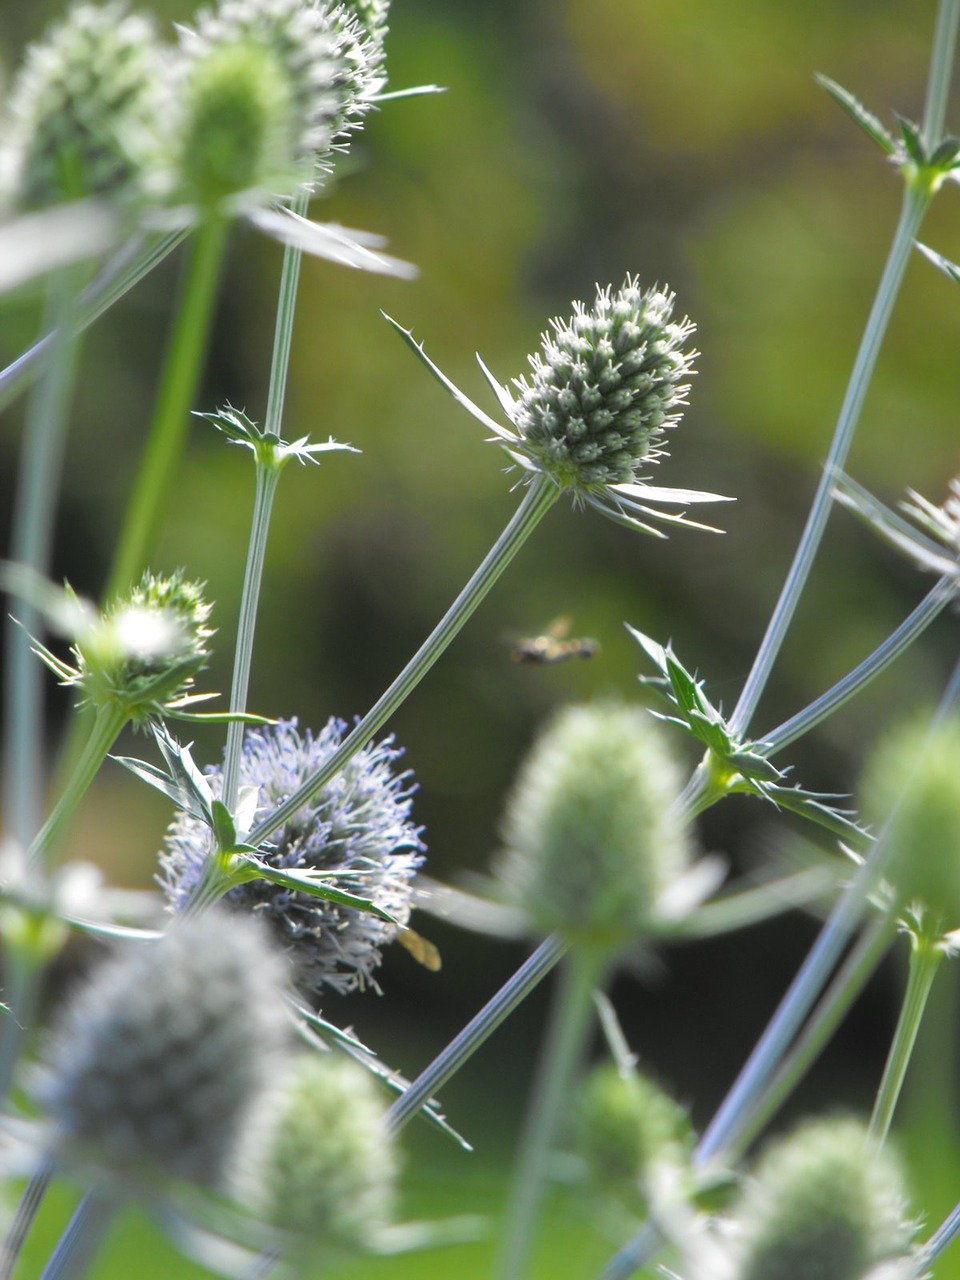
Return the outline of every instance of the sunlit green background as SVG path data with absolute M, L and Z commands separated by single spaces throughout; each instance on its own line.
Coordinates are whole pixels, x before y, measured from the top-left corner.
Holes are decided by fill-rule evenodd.
M 671 285 L 699 327 L 700 369 L 687 415 L 656 480 L 732 494 L 738 502 L 718 510 L 725 537 L 678 531 L 666 543 L 631 534 L 594 514 L 555 509 L 465 631 L 391 724 L 417 777 L 431 873 L 444 880 L 489 866 L 505 791 L 520 757 L 551 707 L 606 692 L 639 697 L 640 654 L 622 626 L 625 620 L 675 647 L 729 710 L 744 679 L 796 543 L 898 213 L 898 175 L 813 81 L 816 70 L 842 81 L 890 124 L 893 110 L 920 118 L 934 13 L 932 2 L 711 0 L 395 0 L 388 49 L 393 87 L 435 81 L 446 95 L 395 102 L 370 121 L 318 217 L 379 232 L 421 271 L 411 284 L 309 262 L 304 267 L 285 434 L 347 440 L 363 451 L 285 473 L 270 543 L 251 697 L 257 709 L 313 725 L 364 711 L 417 647 L 517 506 L 501 453 L 423 371 L 380 317 L 381 308 L 412 328 L 447 373 L 492 412 L 474 352 L 504 381 L 521 373 L 547 319 L 629 272 Z M 721 942 L 665 952 L 659 971 L 618 978 L 613 995 L 640 1060 L 707 1121 L 803 954 L 816 922 L 795 915 Z M 148 418 L 181 264 L 173 259 L 104 319 L 85 339 L 54 571 L 93 596 L 101 587 Z M 917 255 L 911 265 L 849 467 L 855 477 L 891 502 L 909 485 L 939 502 L 960 465 L 960 292 Z M 841 512 L 833 517 L 816 571 L 755 724 L 760 733 L 802 706 L 860 659 L 896 625 L 930 584 Z M 545 1004 L 541 992 L 442 1094 L 450 1117 L 476 1144 L 470 1158 L 427 1130 L 414 1134 L 408 1172 L 411 1215 L 497 1214 Z M 399 950 L 383 967 L 383 994 L 325 1006 L 326 1017 L 353 1026 L 395 1066 L 415 1074 L 516 966 L 524 951 L 422 918 L 417 925 L 441 947 L 444 970 L 429 975 Z M 253 486 L 249 458 L 197 422 L 154 563 L 207 580 L 221 648 L 205 686 L 226 688 Z M 262 418 L 281 251 L 248 229 L 234 232 L 200 410 L 229 401 Z M 851 791 L 866 749 L 890 718 L 939 694 L 956 651 L 957 619 L 949 617 L 856 702 L 788 755 L 807 786 Z M 960 1195 L 952 976 L 944 976 L 903 1111 L 919 1204 L 934 1224 Z M 791 1106 L 869 1108 L 895 1017 L 903 964 L 888 965 Z M 167 812 L 116 767 L 108 767 L 85 811 L 73 852 L 100 861 L 117 884 L 149 883 Z M 790 829 L 770 809 L 743 801 L 708 815 L 701 840 L 741 871 L 764 862 Z M 561 1199 L 536 1277 L 591 1276 L 610 1249 L 572 1199 Z M 595 660 L 538 670 L 510 663 L 510 642 L 564 613 L 602 648 Z M 490 1241 L 346 1270 L 348 1277 L 488 1276 Z M 129 1225 L 96 1276 L 180 1276 L 195 1272 Z M 43 2 L 0 11 L 6 67 L 57 7 Z M 957 193 L 946 189 L 924 227 L 928 243 L 960 259 Z M 20 432 L 16 410 L 0 426 L 0 513 L 9 508 Z M 25 302 L 3 312 L 3 356 L 13 357 L 34 333 L 35 309 Z M 219 757 L 218 734 L 196 733 L 200 761 Z M 187 2 L 155 4 L 162 21 L 189 19 Z M 945 1258 L 936 1275 L 960 1275 L 960 1263 Z

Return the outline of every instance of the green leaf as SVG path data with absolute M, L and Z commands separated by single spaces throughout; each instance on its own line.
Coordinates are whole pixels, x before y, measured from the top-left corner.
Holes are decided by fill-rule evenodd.
M 272 883 L 347 907 L 373 914 L 389 923 L 400 927 L 400 922 L 388 911 L 367 898 L 338 889 L 321 877 L 325 873 L 274 868 L 251 855 L 243 854 L 235 858 L 234 869 L 239 878 L 246 880 L 262 879 Z
M 896 154 L 896 144 L 893 137 L 873 114 L 869 112 L 855 96 L 836 82 L 824 75 L 818 73 L 815 79 L 886 154 L 892 156 Z
M 912 122 L 903 117 L 897 116 L 898 127 L 907 153 L 916 166 L 921 168 L 927 166 L 928 160 L 919 127 Z
M 939 143 L 932 153 L 929 159 L 932 166 L 942 170 L 948 170 L 954 167 L 960 155 L 960 139 L 949 135 Z
M 224 803 L 218 799 L 213 799 L 211 814 L 213 821 L 213 828 L 219 849 L 231 852 L 235 851 L 237 847 L 237 832 L 232 816 Z
M 956 283 L 960 283 L 960 266 L 920 242 L 916 242 L 917 247 L 928 259 L 935 266 Z

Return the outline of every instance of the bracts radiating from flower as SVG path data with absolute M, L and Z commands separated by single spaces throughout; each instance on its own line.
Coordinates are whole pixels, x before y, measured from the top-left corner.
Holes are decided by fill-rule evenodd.
M 402 753 L 390 737 L 364 747 L 307 803 L 278 830 L 259 856 L 277 868 L 321 870 L 340 877 L 349 872 L 349 887 L 382 907 L 402 926 L 410 918 L 412 881 L 423 861 L 421 831 L 411 820 L 413 787 L 410 772 L 398 772 L 395 765 Z M 315 993 L 329 987 L 341 993 L 376 985 L 373 975 L 382 960 L 381 948 L 395 938 L 398 926 L 367 913 L 259 880 L 231 889 L 225 903 L 259 914 L 293 955 L 298 985 Z M 240 789 L 256 789 L 255 809 L 251 803 L 251 824 L 257 825 L 313 775 L 340 745 L 348 726 L 333 717 L 318 734 L 300 730 L 295 719 L 246 733 L 240 772 Z M 197 819 L 181 812 L 171 824 L 161 856 L 161 884 L 174 911 L 185 907 L 201 877 L 209 845 L 209 829 Z M 209 771 L 214 789 L 218 789 L 221 772 L 218 766 Z

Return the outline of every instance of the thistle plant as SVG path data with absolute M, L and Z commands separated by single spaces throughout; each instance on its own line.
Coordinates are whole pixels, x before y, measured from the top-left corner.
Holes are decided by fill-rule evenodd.
M 36 282 L 44 294 L 38 337 L 0 376 L 0 406 L 28 390 L 8 552 L 0 573 L 14 615 L 6 634 L 0 923 L 4 984 L 0 1047 L 4 1175 L 27 1181 L 0 1252 L 0 1280 L 42 1254 L 42 1280 L 95 1276 L 109 1224 L 134 1201 L 153 1214 L 174 1245 L 211 1273 L 242 1277 L 325 1272 L 345 1259 L 373 1280 L 379 1253 L 455 1239 L 463 1224 L 397 1224 L 405 1192 L 400 1130 L 421 1116 L 470 1151 L 444 1113 L 439 1091 L 554 970 L 551 1008 L 502 1216 L 484 1227 L 500 1280 L 574 1273 L 573 1255 L 541 1264 L 536 1248 L 562 1249 L 539 1220 L 556 1170 L 591 1188 L 591 1215 L 605 1235 L 603 1280 L 623 1280 L 650 1263 L 683 1280 L 914 1280 L 933 1273 L 960 1229 L 960 1208 L 938 1225 L 921 1194 L 912 1206 L 894 1144 L 919 1033 L 942 1036 L 928 1000 L 956 952 L 960 916 L 959 667 L 933 710 L 917 695 L 914 717 L 876 733 L 853 799 L 847 770 L 814 786 L 791 747 L 836 720 L 958 600 L 960 481 L 941 504 L 913 489 L 895 512 L 870 466 L 870 421 L 852 449 L 892 313 L 926 210 L 960 175 L 960 142 L 944 131 L 960 0 L 940 0 L 922 122 L 888 126 L 836 80 L 818 80 L 903 185 L 902 208 L 797 550 L 741 689 L 725 710 L 712 584 L 698 612 L 703 636 L 659 607 L 662 544 L 635 536 L 678 534 L 671 566 L 687 555 L 728 594 L 768 588 L 765 573 L 685 549 L 686 531 L 717 531 L 689 516 L 752 466 L 726 466 L 722 419 L 684 422 L 695 376 L 716 379 L 717 326 L 706 316 L 694 350 L 697 284 L 661 285 L 656 236 L 626 261 L 610 240 L 610 277 L 547 324 L 524 372 L 502 382 L 479 361 L 492 399 L 489 413 L 442 372 L 409 328 L 387 321 L 421 363 L 499 448 L 518 498 L 512 516 L 433 630 L 365 714 L 348 723 L 322 648 L 309 641 L 309 709 L 263 693 L 295 659 L 269 573 L 284 554 L 304 576 L 341 544 L 317 533 L 318 511 L 353 508 L 359 449 L 335 439 L 344 419 L 336 396 L 286 395 L 299 331 L 311 364 L 334 363 L 330 332 L 315 321 L 296 329 L 303 253 L 389 278 L 384 294 L 417 274 L 374 234 L 312 219 L 311 201 L 340 202 L 353 172 L 380 155 L 361 138 L 377 110 L 434 87 L 388 89 L 389 25 L 416 32 L 413 18 L 382 0 L 214 0 L 173 29 L 119 0 L 80 0 L 28 48 L 5 93 L 0 161 L 0 296 Z M 455 732 L 439 712 L 407 755 L 397 743 L 425 730 L 415 693 L 533 534 L 562 496 L 610 519 L 630 561 L 604 556 L 590 585 L 559 555 L 566 588 L 584 593 L 616 580 L 630 596 L 628 681 L 602 667 L 594 692 L 536 723 L 527 691 L 510 708 L 529 746 L 502 807 L 488 780 L 509 774 L 508 746 Z M 675 946 L 754 924 L 797 906 L 824 920 L 810 951 L 713 1116 L 694 1134 L 703 1078 L 680 1092 L 659 1068 L 656 1037 L 631 1050 L 613 1004 L 628 983 L 671 972 Z M 56 529 L 71 512 L 60 496 L 68 429 L 86 370 L 81 333 L 182 244 L 184 260 L 154 394 L 126 383 L 123 413 L 142 432 L 95 602 L 58 583 Z M 755 727 L 836 501 L 936 582 L 817 695 L 766 730 Z M 345 998 L 373 988 L 391 1009 L 396 941 L 436 977 L 440 951 L 410 927 L 415 909 L 528 942 L 526 959 L 419 1071 L 380 1057 L 379 1030 L 354 1032 Z M 885 1058 L 851 1119 L 824 1111 L 771 1141 L 765 1133 L 889 950 L 907 949 L 906 986 Z M 206 407 L 201 392 L 257 360 L 255 348 L 208 365 L 221 279 L 248 264 L 226 250 L 239 221 L 284 246 L 264 406 L 240 409 L 242 386 Z M 91 787 L 123 771 L 161 796 L 167 824 L 163 842 L 138 815 L 124 835 L 132 862 L 146 852 L 152 887 L 132 896 L 86 866 L 116 820 L 106 788 L 81 812 Z M 453 811 L 471 786 L 503 820 L 491 877 L 452 885 L 450 840 L 426 836 L 419 801 Z M 757 874 L 744 874 L 720 820 L 708 845 L 696 824 L 742 795 L 767 819 Z M 57 984 L 73 933 L 112 951 L 45 1016 L 42 983 Z M 239 446 L 255 470 L 245 562 L 228 562 L 242 504 L 227 488 L 226 445 Z M 60 1177 L 82 1187 L 80 1204 L 58 1243 L 43 1244 L 45 1191 Z M 208 447 L 193 512 L 173 506 L 193 425 Z M 389 359 L 354 332 L 339 297 L 328 307 L 372 388 Z M 772 850 L 786 815 L 827 848 L 790 867 Z M 62 753 L 49 742 L 45 685 L 52 673 L 75 708 Z M 211 709 L 199 681 L 223 640 L 234 655 L 225 708 Z M 374 444 L 369 464 L 393 494 L 415 469 L 427 488 L 439 482 L 429 450 L 390 475 Z M 416 1058 L 430 1001 L 407 1001 L 400 1054 Z M 916 263 L 956 293 L 960 266 L 923 244 Z M 484 320 L 464 274 L 451 343 Z M 304 635 L 314 610 L 340 613 L 325 586 L 304 578 Z M 239 609 L 211 606 L 199 578 L 236 580 Z M 402 436 L 403 375 L 391 373 L 383 425 Z M 284 476 L 295 458 L 316 488 L 300 508 Z M 504 328 L 495 364 L 521 369 L 522 349 Z M 672 483 L 688 442 L 700 489 Z M 422 1255 L 417 1274 L 449 1274 L 459 1262 Z M 380 510 L 349 526 L 400 535 Z M 454 217 L 457 258 L 482 255 Z M 705 1062 L 722 1061 L 697 1024 L 691 1033 Z M 472 476 L 451 487 L 460 524 Z M 435 1174 L 425 1145 L 412 1172 L 425 1183 Z M 604 1061 L 589 1060 L 595 1023 L 606 1035 Z M 832 649 L 836 617 L 820 617 L 818 639 Z M 163 567 L 170 545 L 184 544 L 183 569 Z M 413 611 L 412 591 L 400 576 L 389 587 Z M 398 146 L 397 173 L 420 165 Z M 365 676 L 359 644 L 348 675 Z M 418 319 L 432 346 L 442 327 Z M 386 725 L 408 699 L 406 724 Z M 738 997 L 755 975 L 737 971 Z

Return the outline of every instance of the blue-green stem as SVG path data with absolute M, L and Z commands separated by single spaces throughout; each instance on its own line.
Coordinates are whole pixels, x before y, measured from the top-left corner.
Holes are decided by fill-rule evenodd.
M 184 446 L 190 422 L 190 411 L 205 358 L 229 223 L 212 216 L 197 229 L 190 244 L 185 278 L 146 447 L 133 488 L 104 599 L 109 601 L 124 593 L 139 576 L 152 550 L 164 507 Z
M 84 1195 L 39 1280 L 82 1280 L 99 1249 L 115 1217 L 119 1206 L 114 1198 L 96 1190 L 91 1190 Z
M 888 1135 L 922 1017 L 932 985 L 945 953 L 939 939 L 925 934 L 911 935 L 911 944 L 907 986 L 902 1007 L 870 1121 L 870 1136 L 878 1144 L 882 1144 Z
M 499 1280 L 520 1280 L 527 1272 L 527 1262 L 537 1215 L 543 1193 L 545 1176 L 558 1120 L 569 1099 L 573 1072 L 583 1051 L 586 1034 L 593 1011 L 593 992 L 603 973 L 606 959 L 591 952 L 571 951 L 565 956 L 554 993 L 549 1025 L 530 1098 L 530 1106 L 521 1137 L 509 1202 L 507 1222 L 496 1274 Z
M 111 702 L 98 710 L 80 756 L 60 797 L 40 831 L 30 845 L 29 857 L 32 862 L 37 862 L 50 850 L 73 814 L 128 719 L 125 709 Z
M 402 1128 L 460 1068 L 553 968 L 566 951 L 567 945 L 556 935 L 550 935 L 532 954 L 507 982 L 420 1075 L 408 1085 L 387 1112 L 386 1123 L 393 1132 Z
M 55 1172 L 55 1160 L 51 1152 L 46 1152 L 30 1178 L 11 1220 L 0 1250 L 0 1280 L 11 1280 L 26 1239 Z
M 952 576 L 943 576 L 915 609 L 877 649 L 840 681 L 800 712 L 761 738 L 765 754 L 771 754 L 794 742 L 838 709 L 870 682 L 923 633 L 957 594 L 956 579 Z
M 167 256 L 187 235 L 187 231 L 179 231 L 159 239 L 147 240 L 139 234 L 126 243 L 102 269 L 78 297 L 73 322 L 74 332 L 81 333 L 90 326 Z M 61 335 L 58 327 L 52 327 L 18 358 L 0 372 L 0 410 L 5 409 L 37 375 L 54 351 Z
M 57 335 L 42 377 L 29 401 L 24 428 L 14 510 L 10 558 L 41 576 L 49 574 L 55 516 L 69 408 L 76 373 L 77 343 L 73 320 L 79 281 L 77 268 L 55 274 L 48 295 L 45 322 Z M 42 623 L 39 611 L 28 601 L 19 601 L 6 621 L 4 772 L 3 806 L 7 830 L 14 838 L 16 849 L 25 850 L 35 835 L 42 819 L 44 780 L 44 670 L 31 648 L 31 635 L 41 639 Z
M 240 607 L 230 699 L 230 712 L 242 714 L 246 711 L 258 606 L 269 525 L 281 467 L 258 454 L 254 511 Z M 302 251 L 287 245 L 283 257 L 264 431 L 270 437 L 280 438 L 302 256 Z M 228 728 L 225 753 L 222 800 L 232 813 L 237 797 L 244 730 L 242 722 L 232 721 Z M 294 212 L 304 217 L 308 204 L 308 194 L 300 192 L 294 205 Z
M 730 721 L 733 732 L 742 733 L 748 728 L 792 620 L 821 542 L 833 501 L 831 489 L 835 472 L 843 468 L 851 446 L 882 343 L 912 248 L 931 197 L 929 190 L 908 184 L 905 188 L 899 221 L 855 362 L 834 435 L 799 545 L 755 660 Z
M 324 765 L 250 834 L 249 843 L 256 846 L 281 827 L 361 750 L 404 700 L 441 655 L 482 601 L 510 562 L 559 496 L 560 491 L 548 477 L 539 474 L 525 491 L 521 504 L 493 547 L 439 624 L 399 675 Z
M 242 714 L 246 711 L 258 606 L 270 519 L 281 472 L 280 466 L 258 460 L 256 467 L 256 483 L 254 507 L 238 624 L 230 700 L 231 713 Z M 225 755 L 222 797 L 224 804 L 232 812 L 237 798 L 243 738 L 245 727 L 238 719 L 228 725 Z

